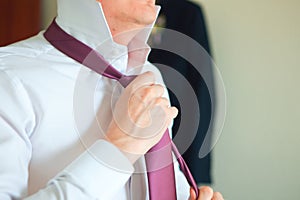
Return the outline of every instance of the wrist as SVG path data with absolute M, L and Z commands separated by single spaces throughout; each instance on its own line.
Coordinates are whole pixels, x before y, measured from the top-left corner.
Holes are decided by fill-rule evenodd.
M 130 162 L 132 164 L 133 164 L 144 154 L 138 154 L 130 152 L 127 150 L 125 149 L 129 149 L 125 147 L 125 145 L 117 141 L 113 140 L 109 139 L 111 138 L 106 137 L 106 139 L 104 139 L 116 147 Z

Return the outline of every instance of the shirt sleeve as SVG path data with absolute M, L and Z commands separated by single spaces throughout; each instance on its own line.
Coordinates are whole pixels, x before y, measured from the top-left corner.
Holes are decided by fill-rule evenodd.
M 127 158 L 114 146 L 110 143 L 104 140 L 99 140 L 60 173 L 56 177 L 51 180 L 46 188 L 23 200 L 57 200 L 68 199 L 72 200 L 77 199 L 84 200 L 99 199 L 103 199 L 107 200 L 112 199 L 116 192 L 122 189 L 134 171 L 133 167 Z
M 11 199 L 18 199 L 27 194 L 28 167 L 30 160 L 32 147 L 27 133 L 31 131 L 34 127 L 34 117 L 30 103 L 20 83 L 17 79 L 11 77 L 5 72 L 0 70 L 0 148 L 0 158 L 1 162 L 0 167 L 0 199 L 6 200 Z
M 27 93 L 21 82 L 16 78 L 3 71 L 0 70 L 0 95 L 1 99 L 0 108 L 0 158 L 1 162 L 0 167 L 0 200 L 22 199 L 27 200 L 73 200 L 78 199 L 82 200 L 101 199 L 112 199 L 112 196 L 124 186 L 133 172 L 133 166 L 129 161 L 116 147 L 104 140 L 98 140 L 93 145 L 50 181 L 47 186 L 29 197 L 27 193 L 29 173 L 28 175 L 28 168 L 31 158 L 32 146 L 30 140 L 30 134 L 34 131 L 35 125 L 34 109 Z

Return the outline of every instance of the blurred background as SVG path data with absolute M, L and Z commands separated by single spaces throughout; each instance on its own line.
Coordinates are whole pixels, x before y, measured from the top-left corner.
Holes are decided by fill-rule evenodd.
M 226 200 L 265 200 L 300 199 L 300 99 L 300 81 L 299 77 L 300 71 L 300 0 L 287 0 L 283 1 L 275 0 L 229 0 L 225 1 L 217 0 L 194 0 L 195 4 L 200 4 L 205 15 L 210 42 L 212 54 L 224 80 L 227 96 L 227 113 L 224 128 L 212 154 L 212 171 L 213 187 L 217 190 L 222 192 Z M 0 38 L 1 46 L 36 33 L 49 25 L 56 13 L 55 0 L 25 0 L 11 1 L 2 0 L 0 25 L 1 31 Z M 20 17 L 15 9 L 27 7 L 29 11 L 22 11 Z M 12 39 L 11 37 L 14 33 L 18 33 Z M 7 27 L 20 27 L 17 29 Z

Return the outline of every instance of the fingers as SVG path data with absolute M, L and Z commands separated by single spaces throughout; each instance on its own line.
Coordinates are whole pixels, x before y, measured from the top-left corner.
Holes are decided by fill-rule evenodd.
M 163 97 L 159 97 L 154 100 L 154 105 L 150 104 L 149 106 L 151 110 L 152 109 L 157 106 L 161 108 L 164 112 L 167 118 L 165 119 L 169 122 L 168 123 L 175 118 L 178 114 L 178 109 L 175 107 L 170 107 L 170 103 L 168 99 Z
M 211 188 L 207 186 L 203 186 L 199 188 L 199 196 L 198 200 L 211 200 L 213 196 L 213 192 L 212 188 Z
M 197 200 L 224 200 L 221 194 L 222 193 L 217 192 L 213 192 L 212 188 L 211 188 L 207 186 L 203 186 L 199 188 L 199 196 Z M 190 196 L 189 200 L 196 200 L 196 195 L 193 189 L 191 187 L 190 190 Z
M 133 103 L 133 105 L 138 105 L 136 110 L 137 112 L 130 115 L 133 119 L 140 115 L 141 111 L 148 112 L 153 109 L 153 108 L 158 106 L 161 107 L 164 112 L 166 122 L 170 122 L 171 120 L 177 116 L 178 112 L 177 108 L 173 107 L 170 107 L 170 103 L 168 99 L 162 97 L 165 91 L 165 89 L 162 85 L 158 84 L 154 84 L 154 74 L 151 72 L 147 72 L 140 75 L 134 80 L 132 85 L 130 85 L 131 95 L 130 99 L 130 103 Z M 146 124 L 146 126 L 149 125 L 150 119 L 149 121 L 149 118 L 145 120 L 142 120 L 143 123 L 139 124 L 139 126 L 144 127 L 140 124 Z M 136 120 L 132 120 L 136 122 L 138 121 Z M 148 122 L 149 123 L 144 123 L 144 122 Z
M 131 133 L 133 128 L 142 128 L 139 133 L 136 137 L 141 137 L 146 138 L 154 136 L 158 137 L 163 134 L 165 130 L 176 116 L 177 116 L 178 112 L 177 108 L 173 107 L 170 107 L 170 103 L 168 99 L 163 97 L 164 93 L 166 90 L 162 85 L 153 83 L 155 80 L 153 72 L 146 72 L 136 77 L 126 88 L 119 100 L 121 109 L 119 107 L 116 112 L 120 113 L 118 116 L 120 121 L 126 121 L 132 125 L 128 129 Z M 128 120 L 123 116 L 126 111 L 129 117 Z M 127 125 L 125 122 L 122 127 Z
M 133 95 L 141 101 L 146 104 L 152 103 L 150 102 L 154 100 L 152 99 L 158 98 L 163 96 L 164 92 L 165 91 L 163 86 L 158 84 L 150 84 L 152 85 L 148 85 L 142 86 L 138 89 L 136 91 L 132 91 L 134 92 Z
M 191 188 L 190 189 L 190 195 L 189 200 L 196 200 L 196 195 L 195 191 Z
M 212 200 L 224 200 L 224 199 L 221 193 L 217 192 L 215 192 L 213 196 Z
M 175 107 L 170 107 L 169 109 L 170 115 L 172 119 L 176 118 L 178 114 L 178 109 Z

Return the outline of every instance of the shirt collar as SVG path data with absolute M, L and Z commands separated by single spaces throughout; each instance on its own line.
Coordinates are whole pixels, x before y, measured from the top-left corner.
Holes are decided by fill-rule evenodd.
M 58 14 L 56 21 L 60 27 L 64 29 L 68 33 L 97 51 L 106 59 L 110 62 L 123 56 L 128 56 L 128 64 L 129 68 L 138 66 L 144 64 L 147 60 L 150 50 L 149 46 L 146 44 L 154 24 L 147 26 L 138 33 L 127 46 L 121 45 L 113 41 L 113 39 L 102 8 L 101 4 L 95 0 L 58 0 Z M 161 7 L 157 6 L 157 15 Z

